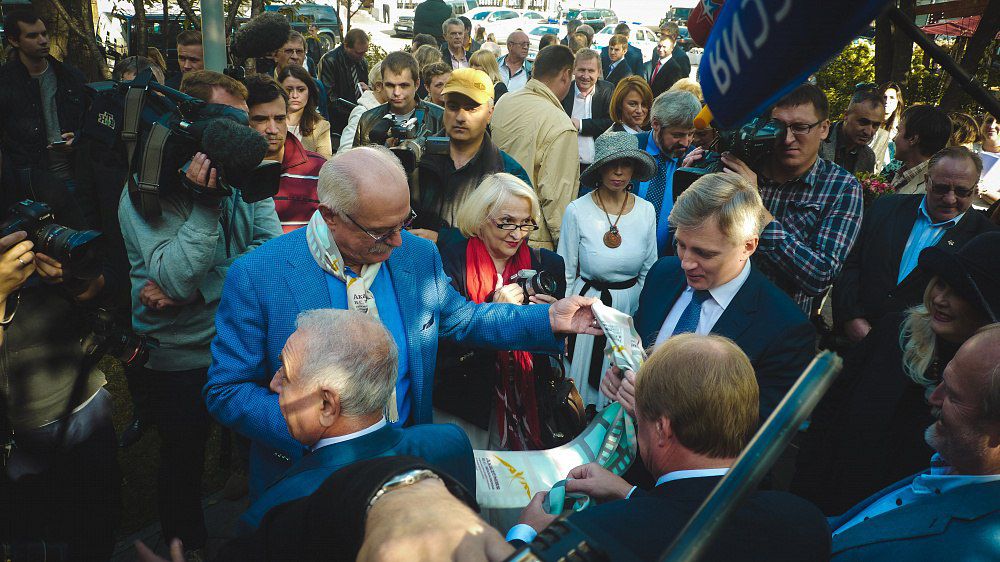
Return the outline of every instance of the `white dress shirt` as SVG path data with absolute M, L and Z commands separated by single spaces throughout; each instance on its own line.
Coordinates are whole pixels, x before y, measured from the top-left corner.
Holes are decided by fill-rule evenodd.
M 702 304 L 699 320 L 695 333 L 701 335 L 709 334 L 714 326 L 748 278 L 751 269 L 750 260 L 746 261 L 742 270 L 735 278 L 717 287 L 709 289 L 710 296 Z M 695 291 L 688 285 L 681 294 L 667 315 L 657 335 L 655 345 L 659 345 L 671 336 L 685 309 L 692 300 Z
M 596 84 L 587 95 L 582 94 L 574 82 L 573 89 L 574 95 L 573 108 L 571 117 L 580 121 L 592 118 L 592 103 L 594 94 L 596 91 Z M 579 159 L 580 163 L 585 164 L 593 163 L 595 152 L 595 142 L 593 137 L 578 134 L 578 141 Z
M 311 450 L 314 452 L 323 447 L 338 443 L 344 442 L 361 437 L 374 432 L 382 428 L 388 424 L 384 416 L 378 422 L 368 427 L 358 431 L 343 435 L 320 439 L 317 443 L 312 446 Z

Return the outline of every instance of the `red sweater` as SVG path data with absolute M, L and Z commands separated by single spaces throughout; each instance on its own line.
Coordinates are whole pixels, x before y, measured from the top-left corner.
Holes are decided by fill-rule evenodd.
M 306 150 L 296 136 L 289 132 L 285 141 L 282 171 L 278 193 L 274 197 L 275 207 L 285 233 L 306 225 L 318 206 L 317 188 L 319 171 L 326 161 L 322 155 Z

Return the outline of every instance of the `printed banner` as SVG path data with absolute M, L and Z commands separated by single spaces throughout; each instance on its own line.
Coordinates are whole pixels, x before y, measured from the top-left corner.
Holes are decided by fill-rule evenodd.
M 800 83 L 863 30 L 888 5 L 888 0 L 730 0 L 722 5 L 708 39 L 699 68 L 699 79 L 705 99 L 718 125 L 724 128 L 734 127 L 759 114 Z

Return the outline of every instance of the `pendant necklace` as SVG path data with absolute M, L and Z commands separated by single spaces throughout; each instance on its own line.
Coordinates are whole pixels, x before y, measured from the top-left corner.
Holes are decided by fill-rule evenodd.
M 609 224 L 609 230 L 603 235 L 603 243 L 610 248 L 618 248 L 622 242 L 622 238 L 617 225 L 623 213 L 628 201 L 629 194 L 626 191 L 626 196 L 623 201 L 621 208 L 613 224 L 599 193 L 600 187 L 594 191 L 601 208 L 604 211 Z

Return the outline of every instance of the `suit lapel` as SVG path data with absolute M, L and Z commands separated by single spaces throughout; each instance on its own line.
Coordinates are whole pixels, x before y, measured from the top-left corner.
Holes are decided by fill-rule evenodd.
M 290 469 L 283 478 L 287 478 L 315 468 L 347 465 L 365 459 L 376 457 L 397 446 L 404 436 L 404 430 L 387 425 L 374 432 L 351 440 L 326 446 L 304 457 Z
M 423 348 L 422 342 L 418 340 L 422 333 L 421 317 L 417 312 L 425 308 L 412 306 L 415 302 L 419 302 L 420 296 L 414 294 L 412 290 L 415 269 L 411 252 L 405 251 L 407 242 L 414 244 L 413 240 L 406 240 L 412 235 L 403 232 L 403 246 L 393 251 L 386 263 L 399 306 L 406 337 L 409 371 L 411 382 L 410 388 L 413 395 L 413 408 L 410 416 L 415 416 L 423 399 L 423 359 L 421 355 Z
M 640 305 L 641 313 L 637 313 L 639 320 L 636 326 L 644 345 L 648 347 L 655 343 L 657 334 L 671 309 L 687 285 L 680 267 L 675 258 L 665 258 L 675 261 L 664 273 L 661 279 L 655 279 L 647 278 L 646 288 L 651 292 L 650 299 Z
M 905 200 L 890 216 L 892 221 L 890 231 L 890 250 L 889 263 L 897 266 L 894 272 L 897 277 L 907 242 L 916 220 L 921 197 L 916 197 Z M 915 268 L 899 285 L 903 285 L 916 270 Z
M 763 275 L 751 265 L 750 273 L 743 285 L 712 328 L 711 332 L 737 341 L 749 325 L 757 309 L 763 281 Z
M 299 312 L 313 309 L 328 308 L 332 306 L 325 273 L 316 262 L 309 250 L 305 238 L 305 227 L 302 227 L 301 243 L 292 244 L 290 253 L 286 256 L 287 266 L 284 271 L 285 280 L 290 293 L 294 296 Z

